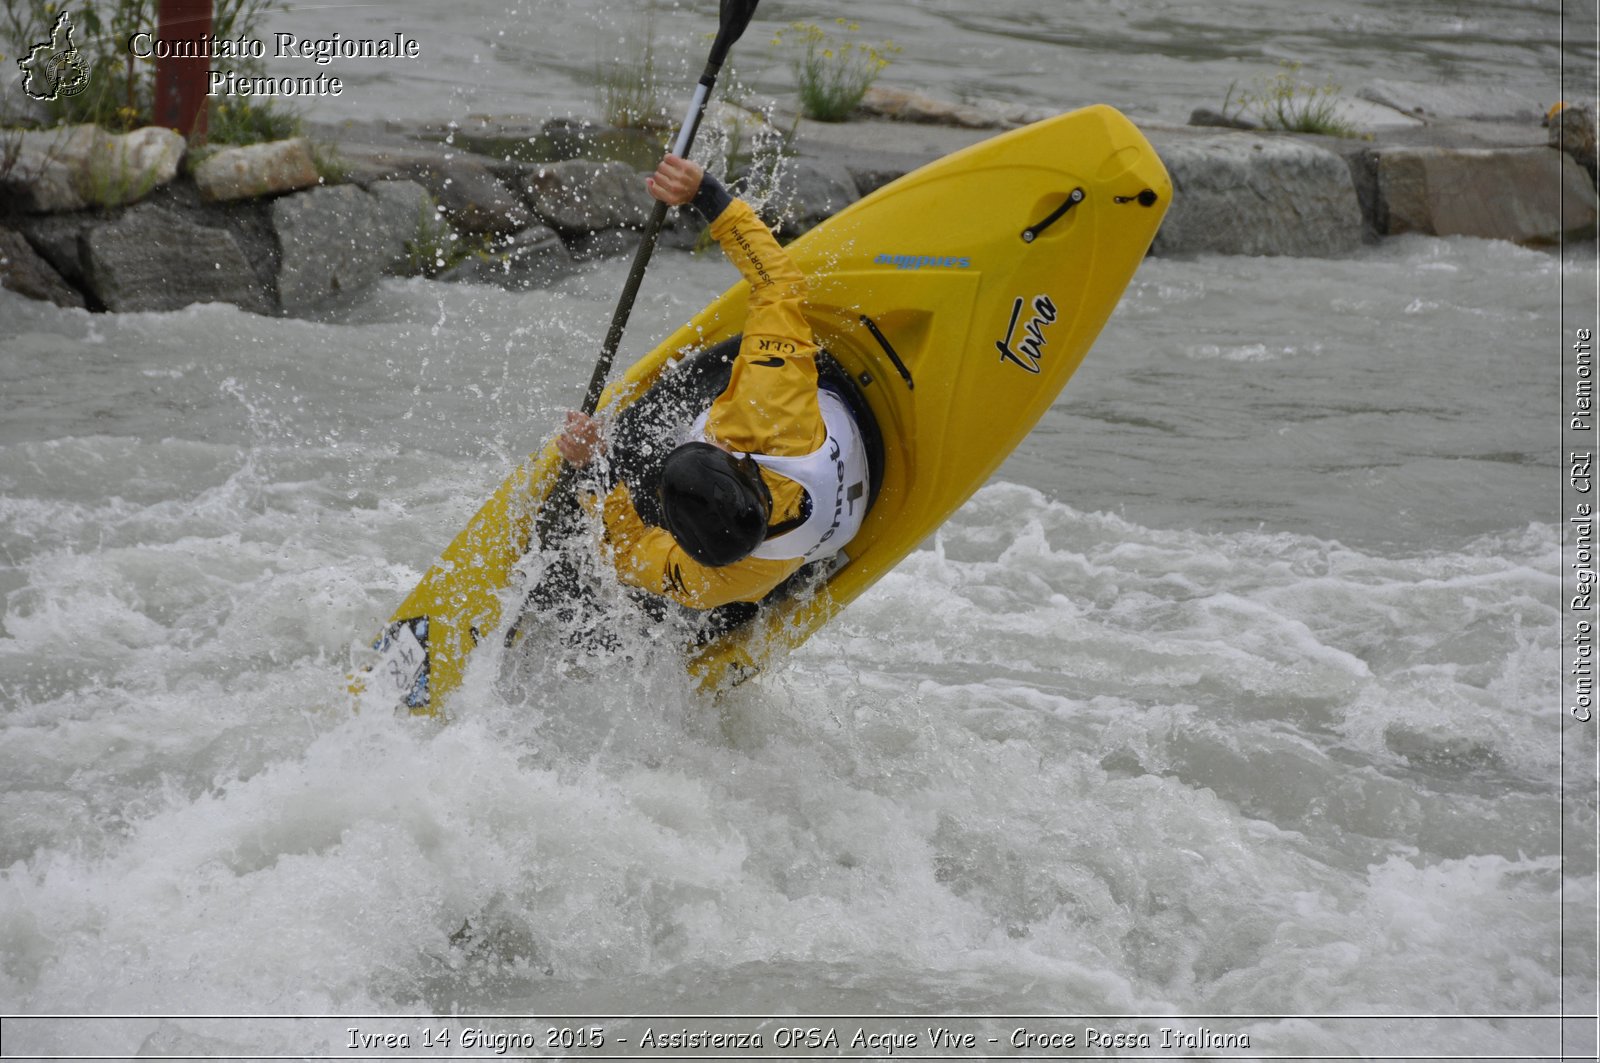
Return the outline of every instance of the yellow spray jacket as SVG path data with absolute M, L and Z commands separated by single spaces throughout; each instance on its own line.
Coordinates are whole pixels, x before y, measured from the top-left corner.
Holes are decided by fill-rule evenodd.
M 751 287 L 743 336 L 727 388 L 711 405 L 706 425 L 707 438 L 740 452 L 782 456 L 811 454 L 827 436 L 817 396 L 816 344 L 802 311 L 806 282 L 765 226 L 746 203 L 735 199 L 713 222 L 710 231 Z M 620 578 L 628 584 L 665 596 L 693 609 L 708 609 L 735 601 L 758 601 L 802 566 L 802 559 L 772 560 L 750 557 L 723 567 L 708 567 L 691 558 L 666 530 L 646 524 L 638 514 L 626 484 L 619 484 L 599 503 L 607 540 Z M 760 472 L 773 497 L 772 526 L 800 517 L 804 492 L 798 483 L 764 469 Z

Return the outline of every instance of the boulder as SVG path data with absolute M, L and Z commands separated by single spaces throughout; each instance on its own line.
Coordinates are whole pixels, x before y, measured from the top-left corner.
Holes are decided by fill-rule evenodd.
M 1597 175 L 1597 149 L 1595 111 L 1591 105 L 1563 107 L 1550 117 L 1548 131 L 1548 145 L 1570 155 L 1587 170 L 1592 181 Z
M 302 138 L 297 138 L 239 147 L 223 148 L 208 156 L 194 169 L 193 178 L 202 198 L 209 202 L 232 201 L 278 194 L 310 187 L 320 182 L 309 144 Z
M 943 125 L 969 129 L 999 129 L 1011 124 L 1003 117 L 972 106 L 944 101 L 910 90 L 874 85 L 867 89 L 857 109 L 866 115 L 913 123 Z
M 546 161 L 585 158 L 597 161 L 621 161 L 634 170 L 653 170 L 663 153 L 664 130 L 613 127 L 567 117 L 556 117 L 543 122 L 539 138 L 533 142 L 533 153 L 508 154 L 504 157 Z
M 385 270 L 393 270 L 409 258 L 408 244 L 416 240 L 423 226 L 444 224 L 428 191 L 416 182 L 405 180 L 374 182 L 366 189 L 375 202 L 376 218 L 371 237 L 380 250 L 388 255 Z
M 576 159 L 537 167 L 523 176 L 521 191 L 526 204 L 548 225 L 567 236 L 616 228 L 641 228 L 649 218 L 654 202 L 646 191 L 643 176 L 624 163 Z
M 89 291 L 108 311 L 123 312 L 176 310 L 197 302 L 227 302 L 258 313 L 271 313 L 271 300 L 229 231 L 197 225 L 179 214 L 154 205 L 142 205 L 126 212 L 120 219 L 87 229 L 82 238 L 82 255 Z
M 1207 253 L 1255 255 L 1322 256 L 1348 253 L 1361 244 L 1362 215 L 1350 169 L 1340 156 L 1321 147 L 1292 138 L 1236 133 L 1192 138 L 1157 146 L 1175 185 L 1173 203 L 1151 249 L 1151 254 L 1172 255 Z
M 535 225 L 511 237 L 486 254 L 474 256 L 442 274 L 436 279 L 447 282 L 489 283 L 513 290 L 542 287 L 575 270 L 575 261 L 558 234 L 547 226 Z
M 457 156 L 449 156 L 438 162 L 402 172 L 401 176 L 412 179 L 431 193 L 456 226 L 466 232 L 481 234 L 501 234 L 515 232 L 526 226 L 531 219 L 524 205 L 507 185 L 492 174 L 482 162 Z
M 776 174 L 776 187 L 765 195 L 761 213 L 766 220 L 787 235 L 797 235 L 818 224 L 861 197 L 855 179 L 845 166 L 839 163 L 796 158 L 784 164 Z
M 97 126 L 86 124 L 22 133 L 13 165 L 0 179 L 0 198 L 8 199 L 22 210 L 43 213 L 80 210 L 89 206 L 80 190 L 80 176 L 97 150 L 102 148 L 107 135 Z
M 406 256 L 405 244 L 416 237 L 425 191 L 410 182 L 394 182 L 395 187 L 374 186 L 380 191 L 370 193 L 355 185 L 314 188 L 272 201 L 271 216 L 281 250 L 277 284 L 280 309 L 289 316 L 309 313 L 361 292 Z
M 1192 110 L 1187 124 L 1191 126 L 1231 128 L 1241 130 L 1254 130 L 1259 128 L 1259 124 L 1237 112 L 1231 114 L 1205 107 L 1200 107 Z
M 1419 82 L 1391 79 L 1374 79 L 1355 93 L 1360 98 L 1408 114 L 1435 118 L 1536 122 L 1542 109 L 1537 102 L 1514 91 L 1473 83 Z
M 339 160 L 355 182 L 369 186 L 378 181 L 398 179 L 412 180 L 428 191 L 457 227 L 472 234 L 508 234 L 524 228 L 531 220 L 527 208 L 504 182 L 493 174 L 483 160 L 452 151 L 340 142 L 338 146 Z
M 81 250 L 82 244 L 81 237 L 88 229 L 101 220 L 91 214 L 65 214 L 16 215 L 11 220 L 11 224 L 22 233 L 36 252 L 70 285 L 80 290 L 87 288 Z
M 643 237 L 638 231 L 625 229 L 610 229 L 578 234 L 567 239 L 566 246 L 573 259 L 579 262 L 585 262 L 603 258 L 617 257 L 635 254 Z
M 173 181 L 186 146 L 184 138 L 174 131 L 151 126 L 121 135 L 109 134 L 90 124 L 21 133 L 17 159 L 0 181 L 0 194 L 30 212 L 55 212 L 81 210 L 90 207 L 114 207 L 136 202 L 155 188 Z
M 1455 149 L 1422 147 L 1386 149 L 1377 153 L 1377 225 L 1383 234 L 1467 235 L 1530 244 L 1552 244 L 1566 235 L 1592 235 L 1597 218 L 1595 190 L 1587 174 L 1570 156 L 1547 148 L 1498 149 Z
M 0 286 L 33 299 L 54 302 L 57 306 L 82 308 L 86 305 L 83 295 L 65 283 L 59 274 L 38 254 L 21 234 L 13 230 L 0 227 Z

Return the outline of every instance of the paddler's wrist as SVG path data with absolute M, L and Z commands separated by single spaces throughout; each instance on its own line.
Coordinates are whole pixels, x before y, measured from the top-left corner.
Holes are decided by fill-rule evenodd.
M 691 201 L 692 207 L 709 223 L 714 222 L 732 202 L 732 196 L 714 175 L 706 171 L 702 176 L 699 187 Z

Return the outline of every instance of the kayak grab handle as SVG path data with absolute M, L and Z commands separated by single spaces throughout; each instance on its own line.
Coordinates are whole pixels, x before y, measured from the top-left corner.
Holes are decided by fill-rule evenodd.
M 911 373 L 875 322 L 863 313 L 859 319 L 883 350 L 905 382 L 908 390 L 914 389 L 914 383 Z
M 1047 217 L 1022 231 L 1021 237 L 1024 243 L 1031 243 L 1046 229 L 1058 220 L 1085 198 L 1084 190 L 1079 187 L 1073 189 L 1062 204 Z

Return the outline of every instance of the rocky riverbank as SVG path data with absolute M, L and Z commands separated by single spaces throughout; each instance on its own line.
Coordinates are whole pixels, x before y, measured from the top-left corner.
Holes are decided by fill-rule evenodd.
M 355 297 L 381 276 L 426 274 L 443 280 L 523 287 L 550 283 L 591 257 L 630 252 L 651 206 L 639 176 L 659 151 L 663 134 L 601 128 L 569 119 L 472 117 L 446 128 L 411 129 L 397 123 L 311 127 L 303 139 L 187 153 L 182 137 L 154 128 L 115 137 L 87 126 L 11 135 L 0 163 L 0 284 L 34 298 L 105 311 L 173 310 L 194 302 L 225 301 L 262 314 L 315 315 Z M 1145 127 L 1174 177 L 1175 201 L 1151 254 L 1338 255 L 1393 234 L 1465 235 L 1541 245 L 1594 237 L 1597 217 L 1593 111 L 1568 107 L 1545 126 L 1530 114 L 1443 114 L 1418 101 L 1364 100 L 1367 138 L 1338 138 L 1197 125 Z M 953 150 L 1039 116 L 985 111 L 882 89 L 871 96 L 863 120 L 833 126 L 793 119 L 774 125 L 759 115 L 722 106 L 711 125 L 713 143 L 786 235 L 795 235 L 898 176 Z M 688 213 L 675 216 L 663 242 L 691 247 L 701 235 Z

